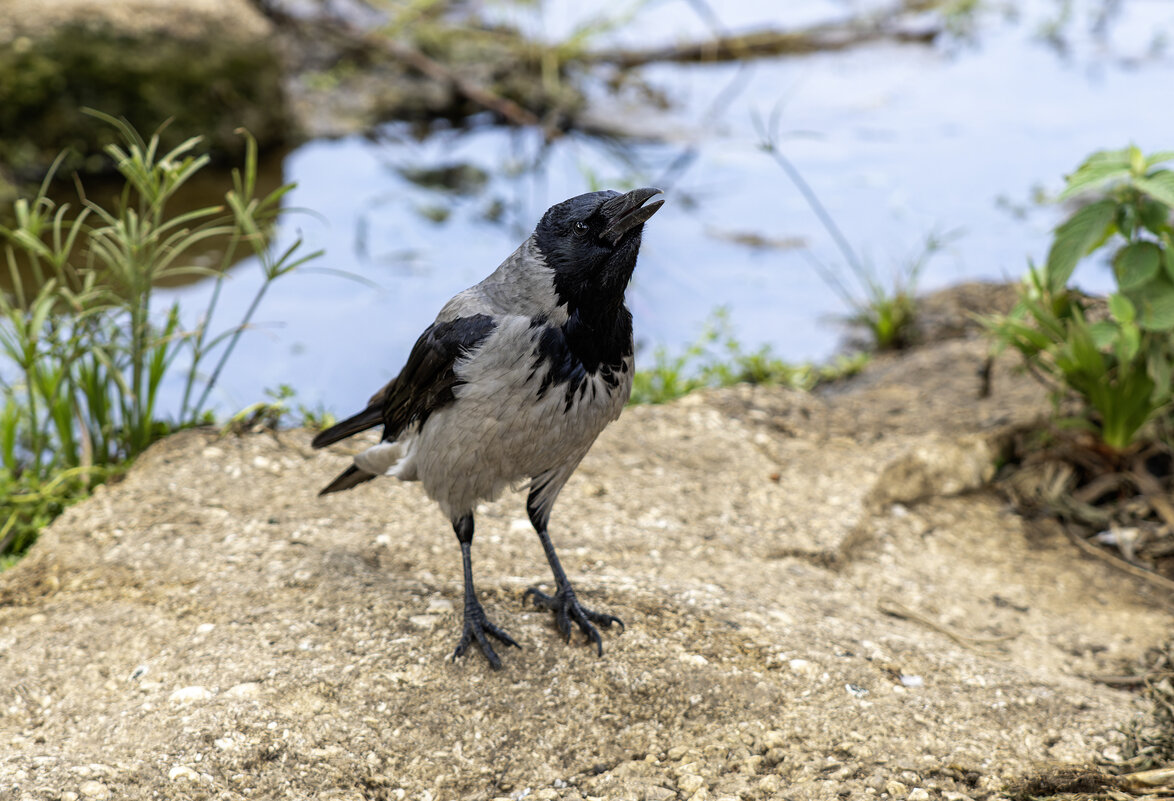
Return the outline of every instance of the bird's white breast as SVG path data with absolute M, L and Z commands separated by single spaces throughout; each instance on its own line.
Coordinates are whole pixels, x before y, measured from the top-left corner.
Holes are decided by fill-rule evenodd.
M 478 501 L 494 498 L 508 485 L 563 468 L 568 477 L 604 427 L 618 417 L 631 392 L 633 363 L 630 356 L 612 370 L 578 374 L 581 382 L 572 395 L 564 381 L 547 381 L 555 365 L 540 356 L 538 346 L 541 327 L 532 326 L 529 317 L 505 317 L 483 344 L 458 362 L 455 371 L 462 383 L 455 388 L 456 401 L 435 412 L 409 445 L 415 470 L 427 493 L 451 516 L 472 510 Z

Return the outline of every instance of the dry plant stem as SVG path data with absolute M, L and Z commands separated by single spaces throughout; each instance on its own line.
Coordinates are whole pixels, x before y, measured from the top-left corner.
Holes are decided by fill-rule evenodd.
M 1068 538 L 1083 551 L 1129 574 L 1142 579 L 1168 592 L 1174 592 L 1174 581 L 1145 569 L 1136 566 L 1093 545 L 1082 537 L 1069 525 L 1061 524 Z
M 983 646 L 995 645 L 1019 637 L 1022 631 L 1010 634 L 992 637 L 979 637 L 964 635 L 891 599 L 882 599 L 877 602 L 878 611 L 891 616 L 920 623 L 948 637 L 958 644 L 966 648 L 977 649 Z
M 1129 483 L 1129 477 L 1120 473 L 1110 473 L 1098 476 L 1087 484 L 1072 493 L 1072 497 L 1082 504 L 1089 504 L 1107 492 L 1120 489 Z
M 1148 793 L 1158 789 L 1170 790 L 1174 785 L 1174 766 L 1157 769 L 1149 770 L 1128 774 L 1118 777 L 1119 786 L 1123 789 L 1133 792 L 1143 792 Z
M 1145 500 L 1158 514 L 1169 527 L 1174 528 L 1174 507 L 1169 500 L 1168 493 L 1154 477 L 1147 472 L 1140 459 L 1133 469 L 1127 474 L 1141 492 Z
M 1160 671 L 1156 672 L 1136 675 L 1090 675 L 1086 676 L 1089 680 L 1108 685 L 1128 687 L 1147 685 L 1165 678 L 1174 678 L 1174 672 L 1168 671 Z

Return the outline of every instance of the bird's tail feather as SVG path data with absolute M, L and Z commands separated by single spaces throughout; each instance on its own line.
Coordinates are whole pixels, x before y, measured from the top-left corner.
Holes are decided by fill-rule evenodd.
M 381 406 L 371 405 L 363 411 L 344 420 L 317 434 L 312 441 L 313 448 L 321 448 L 339 441 L 358 433 L 374 427 L 382 423 L 383 419 Z
M 375 478 L 375 474 L 369 473 L 353 465 L 350 466 L 339 475 L 328 485 L 319 492 L 319 496 L 350 489 L 360 484 Z

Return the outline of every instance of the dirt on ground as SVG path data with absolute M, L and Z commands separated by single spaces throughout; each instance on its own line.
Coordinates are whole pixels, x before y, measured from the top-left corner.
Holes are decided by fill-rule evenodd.
M 1119 757 L 1125 728 L 1142 711 L 1136 695 L 1094 681 L 1168 638 L 1170 600 L 1148 584 L 1083 555 L 1054 529 L 1023 521 L 988 486 L 1005 432 L 1047 414 L 1047 399 L 1034 382 L 996 361 L 989 397 L 980 397 L 987 344 L 963 337 L 880 360 L 857 378 L 817 395 L 750 387 L 698 393 L 670 405 L 629 408 L 602 436 L 555 506 L 551 533 L 584 603 L 622 617 L 627 629 L 605 631 L 602 659 L 579 638 L 563 643 L 549 614 L 523 604 L 524 589 L 551 579 L 517 493 L 479 509 L 473 554 L 480 593 L 489 615 L 524 646 L 501 650 L 505 668 L 493 672 L 477 652 L 451 662 L 461 618 L 460 555 L 448 523 L 417 487 L 384 480 L 322 499 L 314 494 L 348 461 L 345 451 L 313 452 L 304 431 L 227 436 L 201 431 L 172 436 L 143 456 L 126 479 L 67 511 L 17 567 L 0 576 L 0 798 L 33 799 L 690 799 L 860 798 L 961 801 L 992 796 L 1023 774 Z

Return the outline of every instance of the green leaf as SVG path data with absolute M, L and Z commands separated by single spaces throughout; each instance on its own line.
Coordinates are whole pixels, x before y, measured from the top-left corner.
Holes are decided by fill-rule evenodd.
M 1157 275 L 1161 266 L 1162 251 L 1155 243 L 1147 241 L 1132 242 L 1121 248 L 1113 259 L 1113 268 L 1120 288 L 1124 290 L 1136 289 L 1148 283 Z
M 1120 364 L 1131 364 L 1140 350 L 1141 338 L 1141 332 L 1137 325 L 1130 324 L 1120 326 L 1120 336 L 1116 344 L 1116 355 Z
M 1156 405 L 1164 403 L 1170 396 L 1174 376 L 1172 376 L 1171 353 L 1165 342 L 1156 339 L 1151 341 L 1146 354 L 1146 363 L 1147 373 L 1155 386 L 1153 401 Z
M 1069 180 L 1083 173 L 1093 170 L 1100 170 L 1114 168 L 1129 170 L 1130 164 L 1130 150 L 1128 147 L 1115 150 L 1104 150 L 1091 153 L 1069 178 Z
M 1170 220 L 1170 207 L 1161 202 L 1148 197 L 1142 197 L 1138 206 L 1138 213 L 1140 224 L 1155 235 L 1159 235 L 1168 227 Z
M 1089 332 L 1096 347 L 1103 350 L 1108 348 L 1118 341 L 1121 330 L 1122 329 L 1111 321 L 1106 320 L 1089 325 Z
M 1130 323 L 1134 321 L 1136 317 L 1136 310 L 1133 304 L 1125 295 L 1119 293 L 1115 293 L 1108 298 L 1108 306 L 1111 314 L 1119 323 Z
M 1061 202 L 1107 182 L 1128 177 L 1130 173 L 1131 161 L 1129 148 L 1115 151 L 1100 151 L 1092 154 L 1078 167 L 1076 171 L 1067 177 L 1066 187 L 1057 198 Z
M 1146 160 L 1146 164 L 1147 168 L 1152 167 L 1157 164 L 1167 161 L 1174 160 L 1174 151 L 1160 151 L 1150 155 Z
M 1129 150 L 1130 168 L 1131 172 L 1136 176 L 1140 176 L 1144 174 L 1147 165 L 1145 157 L 1140 149 L 1135 146 L 1130 146 Z
M 1130 175 L 1130 169 L 1127 163 L 1125 165 L 1105 164 L 1090 166 L 1084 166 L 1069 177 L 1065 189 L 1057 196 L 1057 200 L 1062 202 L 1109 182 L 1126 178 Z
M 1134 292 L 1131 298 L 1138 310 L 1138 325 L 1147 331 L 1164 332 L 1174 330 L 1174 284 L 1164 276 L 1146 285 L 1144 293 Z
M 1169 207 L 1174 207 L 1174 171 L 1168 169 L 1155 171 L 1144 177 L 1136 177 L 1133 181 L 1134 185 L 1145 194 Z
M 1138 210 L 1135 204 L 1131 202 L 1121 202 L 1117 209 L 1114 218 L 1114 227 L 1125 239 L 1133 239 L 1138 218 Z M 1102 245 L 1108 240 L 1111 233 L 1093 246 L 1094 250 Z
M 1053 244 L 1049 252 L 1045 268 L 1048 290 L 1058 292 L 1063 289 L 1080 259 L 1090 251 L 1102 238 L 1113 221 L 1117 207 L 1116 200 L 1106 199 L 1081 208 L 1056 229 Z

